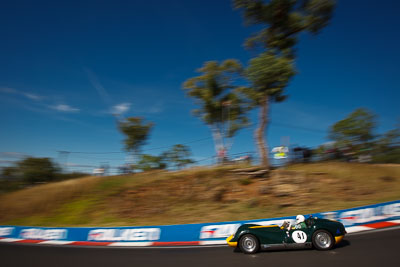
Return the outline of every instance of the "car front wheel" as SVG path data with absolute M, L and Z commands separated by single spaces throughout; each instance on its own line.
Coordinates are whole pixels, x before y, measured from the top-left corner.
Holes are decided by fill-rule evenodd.
M 260 245 L 258 240 L 255 236 L 250 234 L 247 234 L 240 238 L 239 243 L 239 247 L 242 252 L 246 254 L 252 254 L 258 252 Z
M 334 241 L 333 237 L 328 231 L 324 230 L 317 230 L 313 235 L 312 242 L 314 247 L 318 250 L 327 250 L 331 249 L 334 245 Z

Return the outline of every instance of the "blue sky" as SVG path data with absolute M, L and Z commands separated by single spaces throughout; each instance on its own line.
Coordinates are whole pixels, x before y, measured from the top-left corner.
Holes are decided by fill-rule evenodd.
M 186 97 L 181 87 L 185 80 L 196 75 L 195 70 L 206 61 L 236 58 L 246 65 L 253 54 L 243 48 L 243 42 L 256 28 L 244 26 L 239 10 L 233 10 L 230 0 L 207 1 L 150 0 L 146 1 L 2 1 L 0 12 L 0 151 L 0 167 L 21 154 L 59 159 L 58 150 L 84 152 L 121 152 L 123 136 L 117 131 L 112 111 L 117 110 L 125 116 L 141 116 L 156 124 L 148 143 L 144 148 L 145 153 L 159 154 L 163 149 L 150 149 L 199 140 L 188 144 L 197 160 L 213 156 L 214 150 L 209 129 L 197 118 L 190 115 L 195 106 L 192 100 Z M 399 68 L 400 54 L 399 19 L 400 1 L 365 1 L 339 1 L 330 25 L 317 36 L 303 34 L 298 46 L 297 75 L 286 90 L 290 97 L 286 102 L 273 105 L 271 113 L 272 123 L 267 131 L 270 146 L 280 145 L 282 136 L 290 136 L 290 143 L 313 147 L 327 141 L 327 128 L 357 108 L 366 107 L 378 115 L 378 133 L 394 128 L 400 116 Z M 114 167 L 124 162 L 126 153 L 108 154 L 69 154 L 69 164 L 96 166 L 105 161 Z M 241 131 L 234 139 L 232 153 L 255 151 L 252 127 Z M 88 168 L 70 166 L 70 170 L 90 170 Z M 256 122 L 257 116 L 253 111 L 251 121 Z

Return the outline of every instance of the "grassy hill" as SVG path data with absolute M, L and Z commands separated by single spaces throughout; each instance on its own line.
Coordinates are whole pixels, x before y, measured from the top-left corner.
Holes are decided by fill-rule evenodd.
M 251 178 L 234 171 L 238 166 L 232 166 L 209 168 L 197 168 L 176 172 L 159 171 L 130 175 L 106 177 L 89 177 L 42 185 L 10 193 L 0 196 L 0 224 L 48 226 L 111 226 L 176 224 L 210 222 L 266 218 L 340 209 L 381 202 L 400 199 L 400 165 L 369 165 L 350 163 L 329 162 L 331 163 L 299 164 L 283 169 L 272 171 L 267 178 Z

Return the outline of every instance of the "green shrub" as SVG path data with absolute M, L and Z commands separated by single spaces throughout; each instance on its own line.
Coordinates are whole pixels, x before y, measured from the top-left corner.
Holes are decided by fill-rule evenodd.
M 249 178 L 243 178 L 239 180 L 239 183 L 242 185 L 248 185 L 254 182 Z

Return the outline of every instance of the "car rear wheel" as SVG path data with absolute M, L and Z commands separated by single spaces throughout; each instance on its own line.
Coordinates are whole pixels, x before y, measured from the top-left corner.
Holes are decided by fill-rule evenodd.
M 250 234 L 247 234 L 240 238 L 239 243 L 239 247 L 242 252 L 246 254 L 250 254 L 258 252 L 260 245 L 258 240 L 255 236 Z
M 312 242 L 314 247 L 319 250 L 327 250 L 331 249 L 334 245 L 334 241 L 333 237 L 328 231 L 324 230 L 317 230 L 313 235 Z

